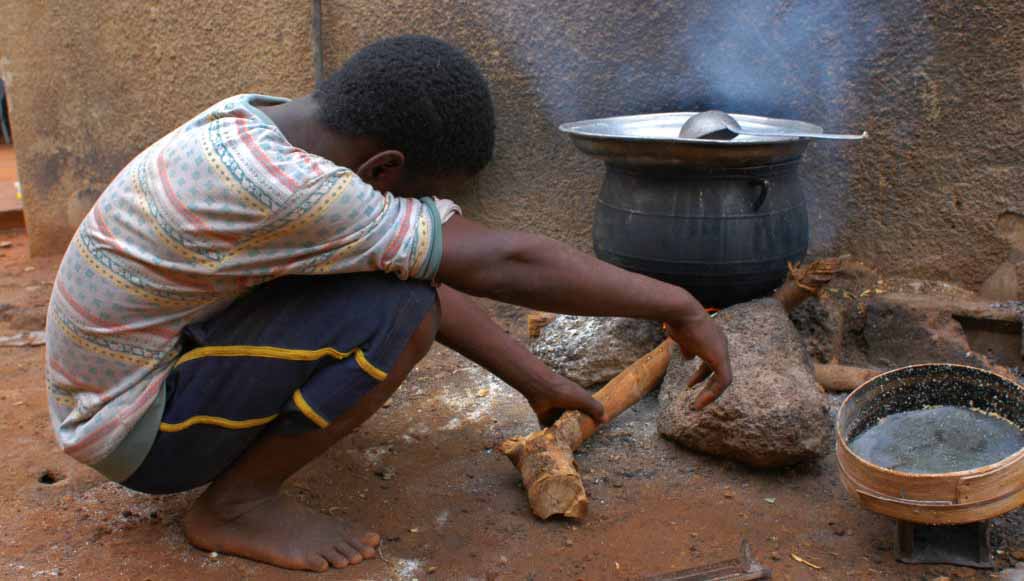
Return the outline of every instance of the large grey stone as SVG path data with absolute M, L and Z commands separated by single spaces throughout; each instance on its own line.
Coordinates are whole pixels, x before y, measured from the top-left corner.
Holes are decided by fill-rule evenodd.
M 531 344 L 531 351 L 556 372 L 584 387 L 591 387 L 603 385 L 628 366 L 657 346 L 665 337 L 658 324 L 650 321 L 626 318 L 608 317 L 588 317 L 560 315 L 543 328 L 539 336 Z
M 728 338 L 734 374 L 733 384 L 717 401 L 702 411 L 692 411 L 690 406 L 699 390 L 686 388 L 686 382 L 697 366 L 697 361 L 685 361 L 675 352 L 661 389 L 658 428 L 662 434 L 687 448 L 762 468 L 786 466 L 817 457 L 829 449 L 832 435 L 825 396 L 814 380 L 813 371 L 798 333 L 778 300 L 762 299 L 730 307 L 716 317 Z

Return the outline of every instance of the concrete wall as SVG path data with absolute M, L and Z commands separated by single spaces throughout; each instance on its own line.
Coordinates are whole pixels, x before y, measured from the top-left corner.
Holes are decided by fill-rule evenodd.
M 1017 0 L 972 3 L 929 1 L 828 0 L 785 2 L 706 0 L 674 3 L 598 0 L 583 3 L 379 0 L 324 0 L 325 62 L 330 70 L 361 46 L 383 36 L 412 32 L 432 34 L 464 47 L 478 60 L 492 83 L 499 119 L 497 160 L 460 199 L 469 214 L 497 226 L 534 230 L 588 249 L 594 197 L 603 167 L 578 153 L 556 129 L 558 123 L 597 116 L 714 107 L 740 112 L 800 118 L 837 130 L 868 130 L 873 137 L 863 144 L 812 144 L 802 168 L 812 217 L 812 253 L 849 252 L 895 274 L 942 278 L 978 286 L 1009 255 L 1009 242 L 996 225 L 1024 212 L 1024 75 L 1024 15 Z M 251 90 L 296 97 L 312 88 L 307 2 L 157 2 L 80 0 L 75 2 L 0 0 L 0 48 L 9 56 L 19 160 L 34 252 L 60 252 L 82 212 L 119 168 L 144 146 L 210 103 L 232 93 Z

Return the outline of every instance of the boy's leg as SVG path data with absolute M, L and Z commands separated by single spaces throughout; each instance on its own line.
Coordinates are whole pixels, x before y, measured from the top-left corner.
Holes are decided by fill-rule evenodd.
M 368 418 L 383 404 L 430 348 L 440 322 L 437 292 L 426 283 L 404 282 L 382 272 L 322 277 L 284 277 L 257 287 L 211 318 L 187 327 L 183 333 L 183 353 L 165 382 L 166 400 L 159 432 L 143 464 L 122 485 L 147 493 L 173 493 L 211 483 L 184 520 L 187 539 L 202 549 L 231 553 L 289 568 L 321 570 L 329 566 L 346 566 L 373 555 L 379 538 L 372 533 L 350 531 L 342 522 L 317 513 L 277 494 L 282 482 Z
M 427 353 L 437 332 L 439 314 L 436 305 L 416 330 L 408 344 L 399 356 L 386 379 L 361 399 L 355 406 L 324 429 L 295 435 L 265 434 L 230 468 L 213 482 L 185 517 L 185 533 L 191 543 L 205 550 L 225 552 L 290 568 L 322 571 L 330 566 L 341 567 L 373 557 L 380 538 L 376 533 L 350 530 L 343 521 L 311 510 L 279 494 L 280 485 L 290 476 L 370 417 L 393 393 L 420 359 Z

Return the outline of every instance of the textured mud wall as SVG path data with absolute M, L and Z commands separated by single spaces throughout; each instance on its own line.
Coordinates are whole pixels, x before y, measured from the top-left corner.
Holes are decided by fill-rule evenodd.
M 81 218 L 121 167 L 163 134 L 223 97 L 250 90 L 298 96 L 313 87 L 308 31 L 308 1 L 300 0 L 269 2 L 208 2 L 201 0 L 149 1 L 127 0 L 0 0 L 0 49 L 7 58 L 3 64 L 12 99 L 12 122 L 32 251 L 37 254 L 62 252 Z
M 812 217 L 812 252 L 851 252 L 891 273 L 943 278 L 978 285 L 1006 259 L 1011 245 L 996 226 L 1001 214 L 1024 212 L 1024 64 L 1024 15 L 1016 0 L 996 0 L 980 5 L 939 1 L 803 0 L 788 2 L 705 0 L 677 3 L 594 0 L 586 4 L 514 1 L 324 0 L 325 65 L 331 70 L 362 45 L 384 36 L 412 32 L 436 35 L 464 47 L 479 61 L 492 82 L 499 118 L 498 158 L 459 199 L 470 214 L 495 225 L 538 231 L 588 249 L 594 197 L 603 167 L 579 154 L 556 129 L 558 123 L 595 116 L 713 107 L 754 114 L 792 116 L 839 130 L 869 130 L 873 138 L 864 144 L 812 144 L 802 168 Z M 0 27 L 16 109 L 14 121 L 33 248 L 38 252 L 60 251 L 81 212 L 123 164 L 148 143 L 215 99 L 248 90 L 295 96 L 311 88 L 307 1 L 248 3 L 88 1 L 44 3 L 0 0 Z

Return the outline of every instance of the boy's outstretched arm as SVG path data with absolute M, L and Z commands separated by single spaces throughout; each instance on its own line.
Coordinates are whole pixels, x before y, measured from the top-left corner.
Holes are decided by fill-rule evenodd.
M 448 286 L 442 285 L 438 290 L 441 307 L 441 318 L 437 340 L 489 370 L 525 396 L 542 424 L 549 425 L 566 409 L 579 409 L 599 422 L 606 421 L 603 406 L 584 389 L 554 372 L 492 320 L 488 314 L 468 296 Z
M 699 356 L 703 362 L 689 382 L 692 386 L 710 377 L 695 405 L 700 410 L 719 396 L 732 381 L 732 373 L 724 334 L 708 316 L 700 303 L 684 290 L 648 277 L 626 271 L 542 236 L 517 232 L 492 230 L 461 216 L 455 216 L 444 225 L 444 245 L 438 280 L 464 292 L 522 306 L 559 313 L 599 316 L 624 316 L 666 322 L 670 335 L 678 342 L 685 357 Z

